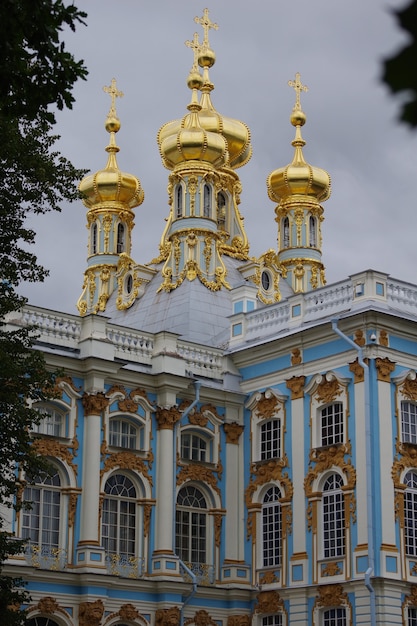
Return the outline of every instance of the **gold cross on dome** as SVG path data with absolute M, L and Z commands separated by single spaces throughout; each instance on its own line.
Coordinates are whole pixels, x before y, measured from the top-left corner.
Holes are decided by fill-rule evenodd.
M 300 97 L 301 90 L 302 91 L 306 92 L 308 91 L 308 87 L 302 84 L 301 81 L 300 77 L 300 73 L 297 72 L 295 76 L 295 81 L 288 81 L 288 86 L 293 87 L 296 93 L 296 102 L 294 108 L 295 109 L 301 110 Z
M 198 55 L 201 49 L 201 48 L 198 37 L 198 33 L 194 33 L 194 36 L 192 41 L 188 40 L 185 42 L 185 45 L 193 50 L 194 58 L 192 69 L 193 72 L 198 72 Z
M 116 116 L 116 112 L 115 105 L 116 97 L 123 97 L 124 93 L 120 91 L 117 90 L 116 84 L 116 80 L 117 79 L 113 78 L 109 87 L 105 86 L 104 85 L 103 90 L 104 92 L 109 94 L 111 98 L 111 106 L 109 114 L 112 115 Z
M 211 28 L 218 31 L 218 25 L 212 22 L 208 16 L 209 12 L 208 8 L 205 8 L 203 12 L 203 18 L 195 17 L 194 21 L 202 26 L 204 33 L 203 47 L 209 47 L 209 42 L 208 38 L 209 34 L 209 29 Z

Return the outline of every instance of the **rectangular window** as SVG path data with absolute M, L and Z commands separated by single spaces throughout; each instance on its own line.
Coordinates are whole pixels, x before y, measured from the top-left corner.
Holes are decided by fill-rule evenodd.
M 262 512 L 263 544 L 263 567 L 280 566 L 281 564 L 281 547 L 282 525 L 280 504 L 272 503 L 270 504 L 264 505 Z
M 417 444 L 417 405 L 409 402 L 401 402 L 401 430 L 402 442 L 408 443 Z
M 321 411 L 321 446 L 328 446 L 343 443 L 344 439 L 343 416 L 343 403 L 335 403 L 325 407 Z
M 274 419 L 263 423 L 261 426 L 261 438 L 260 443 L 261 451 L 260 458 L 263 460 L 281 457 L 281 428 L 279 419 Z
M 343 492 L 334 492 L 323 496 L 323 535 L 324 549 L 323 553 L 324 558 L 343 557 L 345 552 L 345 530 L 344 507 Z
M 417 556 L 417 493 L 407 489 L 404 493 L 404 525 L 406 554 L 409 556 Z

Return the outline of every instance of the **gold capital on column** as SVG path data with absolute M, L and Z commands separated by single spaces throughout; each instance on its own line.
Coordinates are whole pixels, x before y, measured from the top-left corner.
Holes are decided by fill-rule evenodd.
M 181 418 L 181 413 L 176 406 L 169 408 L 164 408 L 158 407 L 156 411 L 156 418 L 158 426 L 158 429 L 162 430 L 163 429 L 173 430 L 174 426 Z
M 84 393 L 82 398 L 82 402 L 86 416 L 93 415 L 100 415 L 103 410 L 108 406 L 109 401 L 102 392 L 96 394 L 92 394 Z
M 226 444 L 238 444 L 239 438 L 243 431 L 243 426 L 235 422 L 233 423 L 228 423 L 224 424 L 224 429 L 226 436 Z
M 287 388 L 291 390 L 291 400 L 300 399 L 298 398 L 303 398 L 304 394 L 305 376 L 299 376 L 297 377 L 293 377 L 286 381 Z

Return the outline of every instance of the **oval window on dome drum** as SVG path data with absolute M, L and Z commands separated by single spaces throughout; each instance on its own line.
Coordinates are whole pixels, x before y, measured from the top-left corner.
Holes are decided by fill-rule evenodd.
M 264 270 L 261 275 L 261 279 L 262 287 L 265 291 L 268 291 L 270 289 L 271 285 L 271 277 L 269 272 L 265 270 Z

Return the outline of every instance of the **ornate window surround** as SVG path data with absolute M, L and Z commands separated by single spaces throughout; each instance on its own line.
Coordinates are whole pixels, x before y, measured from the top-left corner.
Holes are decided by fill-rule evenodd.
M 310 417 L 311 449 L 322 448 L 322 428 L 321 421 L 322 409 L 327 407 L 336 403 L 342 403 L 344 416 L 343 419 L 343 443 L 346 444 L 349 440 L 348 426 L 349 408 L 349 403 L 348 384 L 352 378 L 342 377 L 332 371 L 328 371 L 325 375 L 320 374 L 314 375 L 305 388 L 305 393 L 310 395 Z
M 253 463 L 261 462 L 261 427 L 266 421 L 279 420 L 280 424 L 280 440 L 278 446 L 280 453 L 280 457 L 272 457 L 277 459 L 281 459 L 285 457 L 285 451 L 284 446 L 286 426 L 286 414 L 285 403 L 289 396 L 281 394 L 273 389 L 269 388 L 262 392 L 257 392 L 252 395 L 247 402 L 246 406 L 251 412 L 251 459 Z M 272 459 L 264 459 L 267 461 Z
M 104 446 L 108 453 L 107 446 L 113 450 L 121 450 L 118 446 L 110 446 L 110 420 L 115 419 L 126 420 L 136 427 L 139 440 L 138 443 L 142 446 L 135 449 L 129 447 L 129 452 L 133 452 L 142 457 L 150 456 L 151 450 L 151 439 L 152 435 L 151 430 L 152 425 L 151 420 L 151 414 L 154 410 L 154 408 L 147 399 L 145 391 L 141 389 L 135 389 L 128 392 L 123 386 L 114 386 L 106 392 L 106 396 L 109 400 L 109 404 L 105 411 L 103 429 Z

